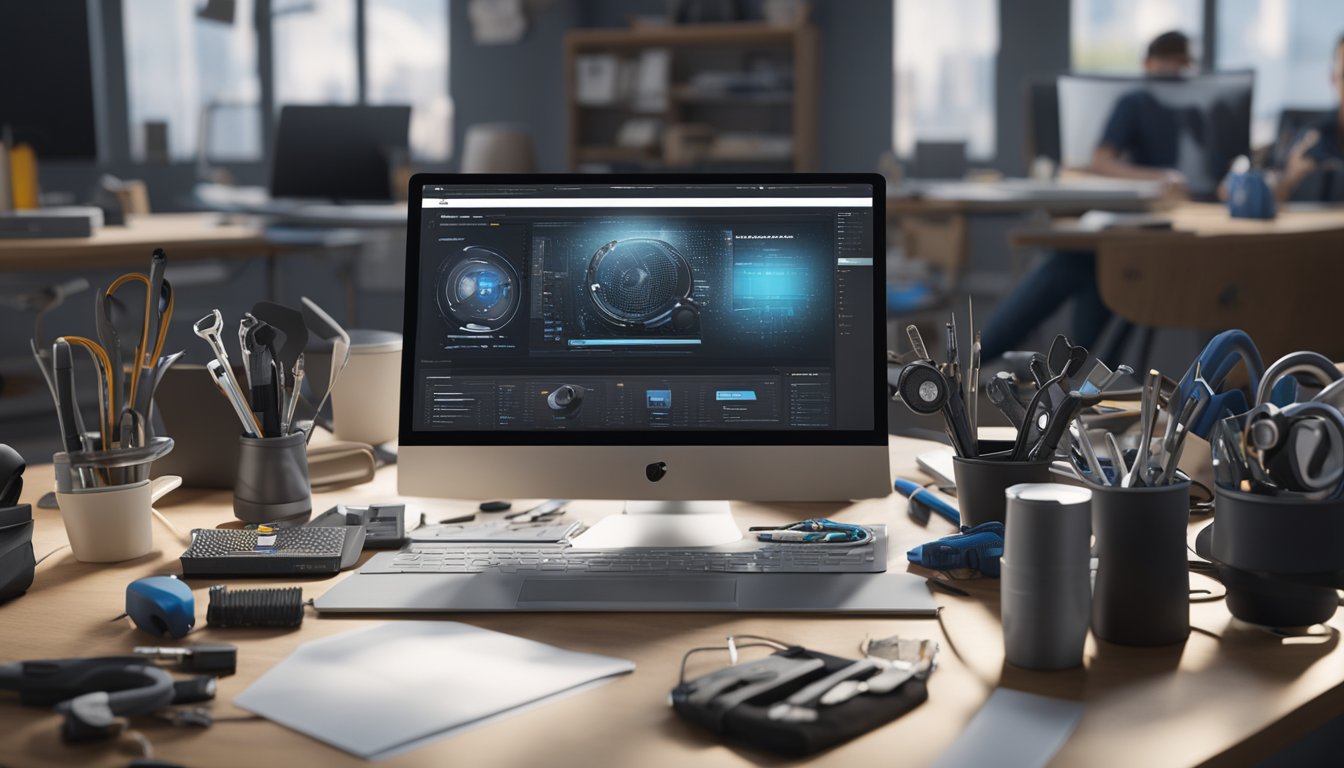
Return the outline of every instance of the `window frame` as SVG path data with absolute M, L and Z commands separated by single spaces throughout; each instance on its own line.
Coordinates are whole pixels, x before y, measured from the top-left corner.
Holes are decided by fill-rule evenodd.
M 167 167 L 182 169 L 198 167 L 197 159 L 170 159 L 166 165 L 133 158 L 133 141 L 130 117 L 129 75 L 127 71 L 123 0 L 88 0 L 95 7 L 102 26 L 101 42 L 105 52 L 102 90 L 108 113 L 104 139 L 100 138 L 100 145 L 108 147 L 106 160 L 111 166 L 132 168 Z M 209 165 L 243 179 L 262 179 L 270 167 L 274 149 L 273 124 L 279 112 L 275 97 L 274 39 L 272 32 L 272 0 L 255 0 L 253 24 L 257 41 L 257 72 L 260 84 L 259 119 L 263 121 L 261 128 L 261 156 L 254 160 L 228 160 L 210 161 Z M 367 0 L 348 0 L 355 4 L 355 41 L 357 99 L 353 105 L 367 105 L 368 77 Z M 447 158 L 429 160 L 411 157 L 418 164 L 436 168 L 452 160 L 457 151 L 451 135 L 452 126 L 447 126 L 450 136 Z M 445 4 L 446 29 L 443 44 L 448 51 L 448 60 L 451 67 L 452 0 L 439 0 Z M 450 72 L 444 71 L 444 86 L 452 100 Z

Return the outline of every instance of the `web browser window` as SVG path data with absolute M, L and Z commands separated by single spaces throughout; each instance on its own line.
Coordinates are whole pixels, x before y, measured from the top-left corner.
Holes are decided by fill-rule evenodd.
M 523 432 L 656 432 L 661 442 L 671 433 L 742 431 L 871 432 L 877 408 L 873 193 L 870 185 L 627 185 L 585 184 L 515 186 L 427 186 L 422 190 L 413 353 L 414 430 L 501 436 Z

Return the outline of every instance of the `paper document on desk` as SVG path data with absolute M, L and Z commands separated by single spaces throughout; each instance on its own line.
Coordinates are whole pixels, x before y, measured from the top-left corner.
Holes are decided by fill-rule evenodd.
M 265 674 L 233 701 L 237 706 L 365 759 L 378 759 L 482 721 L 633 671 L 633 661 L 570 651 L 453 621 L 397 621 L 307 642 Z

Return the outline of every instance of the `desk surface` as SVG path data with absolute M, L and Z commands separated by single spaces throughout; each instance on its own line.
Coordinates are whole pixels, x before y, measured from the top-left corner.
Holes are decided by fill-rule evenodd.
M 1088 641 L 1084 669 L 1039 674 L 1004 667 L 996 580 L 962 582 L 972 598 L 939 595 L 947 635 L 933 619 L 743 616 L 683 614 L 453 615 L 455 619 L 571 649 L 635 660 L 637 671 L 609 684 L 487 724 L 384 762 L 379 765 L 622 766 L 728 766 L 781 764 L 788 761 L 750 750 L 725 746 L 675 716 L 666 704 L 681 656 L 691 646 L 718 645 L 729 633 L 757 633 L 840 654 L 853 653 L 865 635 L 937 638 L 943 650 L 927 703 L 886 727 L 812 759 L 817 765 L 926 765 L 947 748 L 997 684 L 1086 702 L 1082 723 L 1055 760 L 1055 765 L 1182 765 L 1255 762 L 1344 711 L 1344 655 L 1336 631 L 1327 643 L 1288 644 L 1233 621 L 1221 601 L 1191 606 L 1194 631 L 1183 647 L 1138 650 Z M 123 653 L 150 640 L 125 621 L 109 621 L 121 611 L 126 583 L 141 576 L 177 572 L 176 556 L 183 547 L 163 526 L 155 524 L 156 552 L 133 562 L 101 566 L 77 563 L 66 549 L 40 565 L 31 592 L 0 609 L 0 655 L 7 660 Z M 266 721 L 221 722 L 203 732 L 141 722 L 159 757 L 194 765 L 366 765 L 355 758 Z M 240 646 L 238 675 L 220 680 L 217 715 L 245 715 L 229 704 L 247 685 L 302 642 L 371 624 L 375 619 L 308 617 L 298 631 L 204 629 L 207 581 L 194 582 L 199 628 L 189 640 L 234 642 Z M 737 505 L 741 524 L 789 521 L 820 514 L 842 521 L 890 524 L 893 568 L 905 569 L 904 549 L 953 531 L 938 517 L 924 530 L 907 520 L 904 500 L 894 496 L 852 504 Z M 0 754 L 25 765 L 124 765 L 129 758 L 108 744 L 66 746 L 58 740 L 56 716 L 4 701 Z M 178 528 L 209 527 L 231 518 L 228 493 L 179 490 L 160 507 Z M 318 511 L 338 502 L 387 501 L 395 496 L 395 469 L 383 469 L 372 484 L 314 496 Z M 40 557 L 67 541 L 57 511 L 36 510 L 35 552 Z M 916 477 L 915 455 L 933 444 L 893 439 L 892 463 L 895 474 Z M 51 486 L 50 467 L 34 466 L 28 472 L 24 501 L 34 501 Z M 431 517 L 474 509 L 468 502 L 424 500 Z M 572 508 L 586 520 L 618 507 L 607 501 Z M 335 580 L 304 583 L 305 597 L 317 596 Z M 275 582 L 236 580 L 238 586 L 269 586 Z
M 57 271 L 147 264 L 152 248 L 163 247 L 173 261 L 233 257 L 250 257 L 276 249 L 276 245 L 266 238 L 260 224 L 245 220 L 228 221 L 218 213 L 177 213 L 132 216 L 125 226 L 104 226 L 90 238 L 42 238 L 0 239 L 0 271 Z
M 1184 202 L 1154 214 L 1171 220 L 1171 229 L 1117 228 L 1098 230 L 1083 229 L 1076 219 L 1063 219 L 1046 226 L 1036 226 L 1017 229 L 1009 234 L 1009 243 L 1015 247 L 1035 247 L 1061 249 L 1094 250 L 1103 242 L 1123 239 L 1236 236 L 1259 236 L 1321 232 L 1344 234 L 1344 207 L 1300 206 L 1287 205 L 1274 220 L 1235 219 L 1229 216 L 1225 204 Z
M 988 181 L 962 180 L 907 180 L 890 191 L 886 207 L 890 215 L 982 212 L 987 213 L 1017 213 L 1040 210 L 1056 215 L 1079 214 L 1092 209 L 1136 211 L 1148 210 L 1161 201 L 1161 188 L 1158 183 L 1088 176 L 1053 180 L 1011 178 Z

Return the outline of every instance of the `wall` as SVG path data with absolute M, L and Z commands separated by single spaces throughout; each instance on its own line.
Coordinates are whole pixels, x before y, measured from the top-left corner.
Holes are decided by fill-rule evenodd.
M 550 0 L 546 2 L 529 4 L 528 27 L 525 38 L 516 44 L 481 46 L 473 42 L 466 2 L 450 2 L 450 90 L 454 103 L 455 169 L 459 165 L 461 142 L 468 125 L 489 122 L 511 122 L 527 127 L 532 136 L 539 171 L 554 172 L 564 170 L 566 165 L 566 109 L 564 75 L 562 67 L 565 31 L 579 25 L 574 0 Z
M 1000 0 L 1000 50 L 996 66 L 997 158 L 994 166 L 1008 175 L 1019 176 L 1026 174 L 1028 161 L 1024 156 L 1025 128 L 1025 90 L 1030 80 L 1066 72 L 1070 65 L 1070 0 Z

